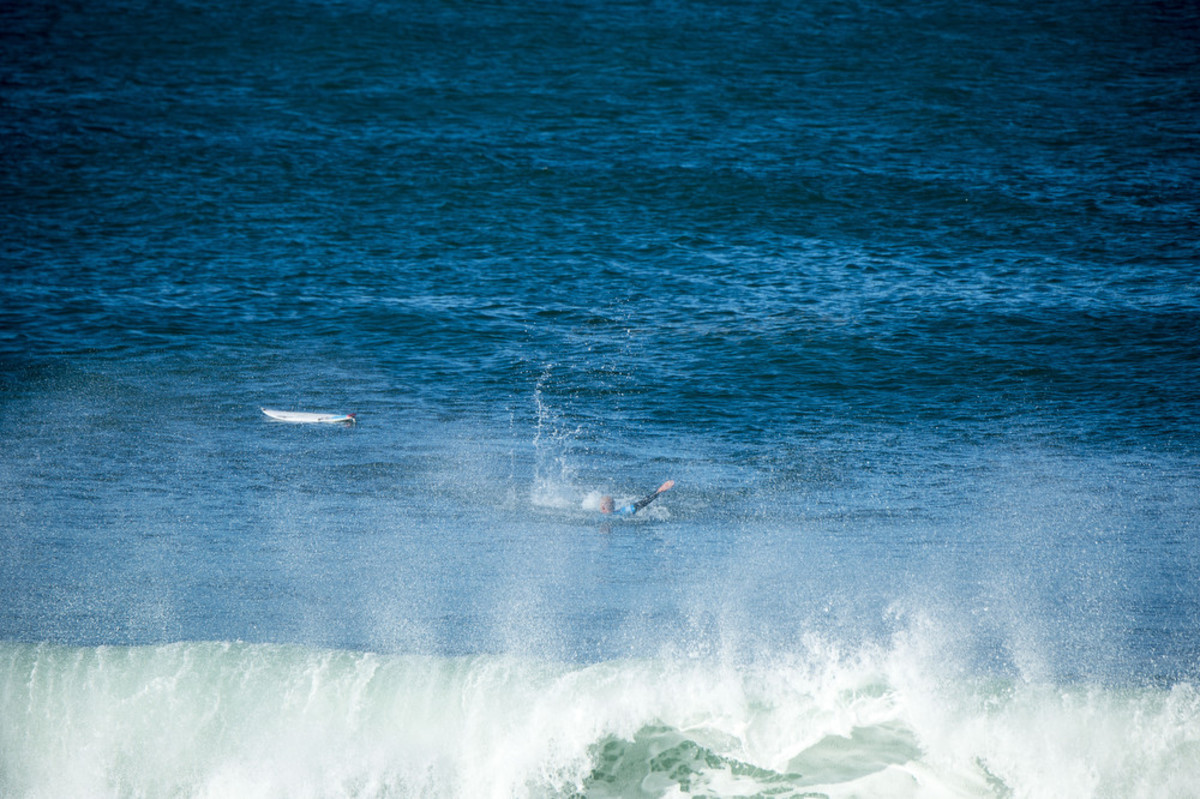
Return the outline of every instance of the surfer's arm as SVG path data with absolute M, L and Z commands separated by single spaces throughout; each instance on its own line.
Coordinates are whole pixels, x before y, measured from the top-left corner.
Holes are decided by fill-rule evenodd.
M 630 513 L 636 513 L 645 507 L 658 497 L 658 493 L 657 492 L 641 499 L 631 505 L 626 507 Z
M 655 499 L 659 495 L 656 493 L 643 498 L 632 504 L 626 505 L 613 511 L 613 515 L 631 515 L 635 514 Z
M 660 494 L 669 489 L 674 485 L 674 480 L 669 480 L 652 493 L 632 504 L 624 507 L 615 512 L 623 514 L 634 514 L 655 500 Z

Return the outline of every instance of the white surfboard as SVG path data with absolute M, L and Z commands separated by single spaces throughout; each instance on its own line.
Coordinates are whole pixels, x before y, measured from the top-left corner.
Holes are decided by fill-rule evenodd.
M 262 408 L 262 412 L 269 417 L 280 421 L 296 423 L 352 423 L 356 421 L 356 414 L 347 414 L 341 415 L 337 414 L 302 412 L 277 410 Z

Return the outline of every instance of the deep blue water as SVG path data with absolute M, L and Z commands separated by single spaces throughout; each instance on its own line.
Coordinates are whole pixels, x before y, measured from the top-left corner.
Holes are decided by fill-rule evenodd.
M 1200 775 L 1200 263 L 1200 11 L 1194 2 L 573 2 L 113 2 L 0 4 L 0 794 L 15 796 L 1188 796 Z M 358 413 L 355 426 L 288 425 L 266 419 L 260 407 Z M 632 502 L 670 477 L 677 485 L 631 520 L 599 515 L 601 494 Z

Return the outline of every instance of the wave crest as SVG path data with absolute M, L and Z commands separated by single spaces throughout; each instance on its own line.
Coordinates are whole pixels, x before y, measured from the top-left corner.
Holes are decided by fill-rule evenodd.
M 1042 685 L 1013 680 L 969 680 L 916 667 L 900 649 L 839 655 L 815 645 L 802 657 L 738 666 L 682 657 L 566 664 L 504 656 L 437 658 L 243 643 L 181 643 L 161 646 L 86 648 L 0 643 L 0 793 L 6 796 L 513 797 L 817 796 L 1186 796 L 1200 776 L 1200 694 L 1192 684 L 1137 689 Z

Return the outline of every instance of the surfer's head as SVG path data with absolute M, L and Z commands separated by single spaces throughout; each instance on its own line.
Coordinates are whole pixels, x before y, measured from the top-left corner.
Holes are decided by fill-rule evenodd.
M 611 514 L 614 509 L 614 502 L 612 496 L 604 495 L 600 501 L 600 512 L 606 514 Z

